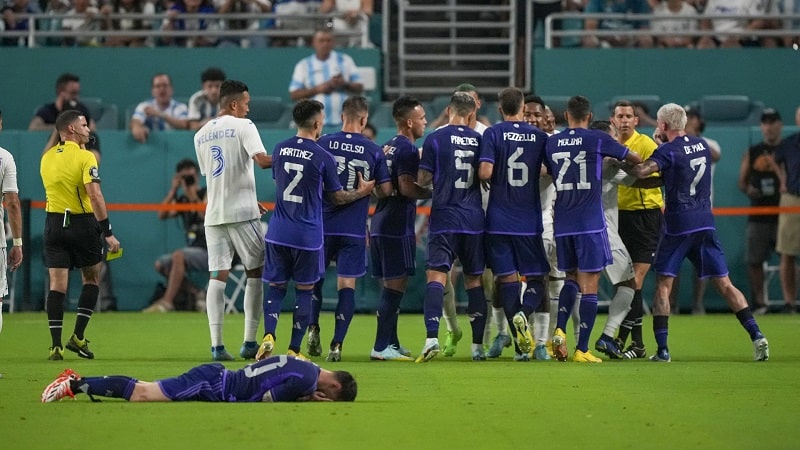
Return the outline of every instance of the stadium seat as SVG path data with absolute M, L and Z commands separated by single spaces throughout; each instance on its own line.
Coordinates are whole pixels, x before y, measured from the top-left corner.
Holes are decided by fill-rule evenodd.
M 428 102 L 424 103 L 425 112 L 429 122 L 434 120 L 441 114 L 450 103 L 451 95 L 438 95 Z
M 383 128 L 393 128 L 396 126 L 392 116 L 392 112 L 393 102 L 375 102 L 371 104 L 370 113 L 368 120 L 368 122 L 378 129 Z
M 752 101 L 748 96 L 740 95 L 708 95 L 700 98 L 697 105 L 706 123 L 715 125 L 744 126 L 758 125 L 760 122 L 760 115 L 764 107 L 763 103 L 756 101 Z
M 259 128 L 287 129 L 291 122 L 292 109 L 279 97 L 269 96 L 254 96 L 250 98 L 248 118 Z
M 663 104 L 663 103 L 659 95 L 619 95 L 612 98 L 609 103 L 609 111 L 617 101 L 627 100 L 635 104 L 642 104 L 650 117 L 655 117 L 658 110 Z
M 119 124 L 118 109 L 117 105 L 109 103 L 104 103 L 101 98 L 90 97 L 87 97 L 79 99 L 89 110 L 98 130 L 115 130 L 119 129 Z
M 482 107 L 478 112 L 478 116 L 484 116 L 488 119 L 490 124 L 492 125 L 502 121 L 502 117 L 498 109 L 498 102 L 482 101 Z
M 603 101 L 601 102 L 593 102 L 592 105 L 593 120 L 601 120 L 608 121 L 611 116 L 611 103 L 608 101 Z

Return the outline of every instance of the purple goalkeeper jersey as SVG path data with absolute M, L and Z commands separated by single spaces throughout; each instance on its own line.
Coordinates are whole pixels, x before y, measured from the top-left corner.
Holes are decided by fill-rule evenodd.
M 547 139 L 545 164 L 554 181 L 556 189 L 556 199 L 554 209 L 554 236 L 565 236 L 600 232 L 606 228 L 602 200 L 602 171 L 603 155 L 623 160 L 629 150 L 604 132 L 579 128 L 569 128 Z
M 223 382 L 223 397 L 230 402 L 260 402 L 269 391 L 272 402 L 294 401 L 301 397 L 309 395 L 315 392 L 320 371 L 320 367 L 313 363 L 284 355 L 270 357 L 246 366 L 242 369 L 235 371 L 226 370 Z
M 480 161 L 492 163 L 493 168 L 488 206 L 486 212 L 486 232 L 492 234 L 530 235 L 541 234 L 543 229 L 539 188 L 540 170 L 544 158 L 547 134 L 524 122 L 503 122 L 488 128 L 482 135 Z
M 360 134 L 341 131 L 336 133 L 323 136 L 318 140 L 318 144 L 332 155 L 337 164 L 337 171 L 340 183 L 346 190 L 353 190 L 357 188 L 358 181 L 357 173 L 361 173 L 366 181 L 376 178 L 376 185 L 389 181 L 390 179 L 382 149 L 376 144 Z M 368 196 L 345 205 L 336 206 L 323 197 L 323 212 L 324 234 L 358 237 L 366 237 L 366 222 L 370 198 Z
M 276 196 L 275 209 L 270 221 L 265 240 L 270 243 L 306 250 L 317 250 L 323 247 L 323 227 L 322 206 L 323 190 L 328 193 L 342 189 L 336 170 L 336 164 L 333 157 L 312 140 L 295 136 L 279 143 L 274 147 L 272 171 L 276 186 Z
M 658 165 L 665 187 L 665 233 L 669 235 L 682 235 L 701 230 L 715 229 L 714 220 L 711 208 L 711 161 L 708 143 L 704 139 L 687 135 L 678 137 L 658 147 L 649 159 Z
M 397 135 L 384 145 L 385 151 L 386 165 L 397 195 L 379 199 L 371 223 L 370 236 L 402 237 L 415 235 L 414 223 L 416 216 L 416 200 L 399 194 L 399 175 L 408 175 L 416 179 L 419 163 L 419 151 L 415 144 L 405 136 Z
M 479 133 L 465 126 L 448 125 L 431 133 L 425 140 L 419 168 L 433 173 L 433 190 L 429 234 L 446 233 L 458 233 L 475 234 L 482 233 L 484 229 L 484 212 L 482 208 L 479 182 L 477 176 L 481 137 Z

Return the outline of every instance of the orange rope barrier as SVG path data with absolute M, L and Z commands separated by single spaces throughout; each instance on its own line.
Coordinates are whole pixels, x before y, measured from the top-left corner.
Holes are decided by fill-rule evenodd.
M 133 203 L 107 203 L 107 209 L 111 211 L 126 211 L 130 212 L 137 211 L 200 211 L 205 208 L 205 204 L 171 204 L 167 205 L 161 204 Z M 800 213 L 800 207 L 766 207 L 723 207 L 713 208 L 714 215 L 719 216 L 765 215 L 772 215 L 790 213 Z M 431 209 L 427 206 L 418 206 L 417 213 L 423 215 L 430 215 Z M 41 201 L 31 201 L 32 208 L 41 209 L 45 208 L 47 202 Z M 261 205 L 268 210 L 274 210 L 275 204 L 271 202 L 261 202 Z M 370 208 L 370 214 L 374 214 L 374 208 Z

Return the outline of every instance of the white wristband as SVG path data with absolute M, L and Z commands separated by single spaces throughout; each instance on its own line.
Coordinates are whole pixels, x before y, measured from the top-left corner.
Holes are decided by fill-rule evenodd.
M 13 238 L 13 246 L 22 246 L 23 244 L 23 239 L 21 238 Z

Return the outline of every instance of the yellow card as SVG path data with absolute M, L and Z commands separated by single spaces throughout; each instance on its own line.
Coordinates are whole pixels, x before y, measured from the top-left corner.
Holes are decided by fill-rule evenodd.
M 120 247 L 118 251 L 117 252 L 113 252 L 109 251 L 106 256 L 106 261 L 110 261 L 119 258 L 123 255 L 123 248 Z

